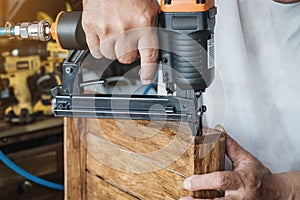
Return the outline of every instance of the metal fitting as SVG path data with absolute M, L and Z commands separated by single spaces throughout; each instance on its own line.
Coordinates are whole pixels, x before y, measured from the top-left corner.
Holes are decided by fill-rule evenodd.
M 3 36 L 10 37 L 8 38 L 14 37 L 14 28 L 10 22 L 6 22 L 5 25 L 6 26 L 1 28 L 1 33 L 0 35 Z
M 25 22 L 21 23 L 16 26 L 15 27 L 15 37 L 19 39 L 27 39 L 43 41 L 47 41 L 51 39 L 51 26 L 47 21 L 41 20 L 43 21 L 35 22 Z
M 0 37 L 16 38 L 21 40 L 25 39 L 29 40 L 48 41 L 51 39 L 51 26 L 47 21 L 41 20 L 43 21 L 35 22 L 23 22 L 15 26 L 13 26 L 10 22 L 6 22 L 5 27 L 0 27 Z

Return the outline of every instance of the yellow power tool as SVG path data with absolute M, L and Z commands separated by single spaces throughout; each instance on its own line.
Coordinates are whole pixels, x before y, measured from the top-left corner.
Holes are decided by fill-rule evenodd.
M 20 49 L 16 49 L 11 52 L 3 53 L 4 61 L 0 66 L 0 78 L 2 81 L 2 88 L 12 88 L 12 94 L 16 100 L 17 101 L 7 106 L 5 110 L 5 118 L 7 122 L 25 124 L 33 121 L 40 115 L 52 115 L 51 102 L 52 98 L 50 90 L 54 85 L 61 84 L 60 76 L 57 69 L 68 55 L 68 51 L 58 48 L 57 44 L 53 42 L 49 42 L 44 46 L 40 45 L 34 48 L 35 53 L 25 51 L 31 48 L 27 46 L 25 50 Z

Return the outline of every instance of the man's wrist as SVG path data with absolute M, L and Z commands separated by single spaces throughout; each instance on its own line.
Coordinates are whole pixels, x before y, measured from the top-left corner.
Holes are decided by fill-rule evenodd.
M 290 173 L 281 173 L 277 174 L 273 174 L 272 177 L 272 182 L 270 186 L 271 188 L 273 185 L 273 189 L 272 193 L 275 194 L 276 198 L 276 199 L 285 200 L 295 200 L 296 195 L 294 190 L 293 183 L 294 185 L 293 180 Z

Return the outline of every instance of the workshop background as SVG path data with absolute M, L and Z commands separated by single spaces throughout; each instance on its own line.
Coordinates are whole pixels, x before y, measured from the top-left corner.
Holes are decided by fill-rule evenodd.
M 25 199 L 63 199 L 63 190 L 49 188 L 49 186 L 56 187 L 62 187 L 63 181 L 63 120 L 60 118 L 54 118 L 51 113 L 51 99 L 50 88 L 60 83 L 61 77 L 61 72 L 60 65 L 69 52 L 59 49 L 55 43 L 51 41 L 47 43 L 1 39 L 0 42 L 0 151 L 0 156 L 6 163 L 0 162 L 0 199 Z M 76 10 L 81 9 L 81 0 L 54 1 L 50 0 L 0 0 L 0 24 L 2 28 L 8 20 L 14 23 L 41 20 L 52 21 L 61 10 Z M 42 186 L 33 182 L 40 182 L 47 186 Z M 7 160 L 5 156 L 12 161 Z
M 141 84 L 139 76 L 140 60 L 125 66 L 118 62 L 105 59 L 95 59 L 85 50 L 78 50 L 74 45 L 79 41 L 68 40 L 77 34 L 78 11 L 70 15 L 61 14 L 56 26 L 52 23 L 60 11 L 68 11 L 81 10 L 81 0 L 41 0 L 0 0 L 0 32 L 2 37 L 15 37 L 13 41 L 6 38 L 0 40 L 0 161 L 0 199 L 64 199 L 104 199 L 178 199 L 182 196 L 191 195 L 198 198 L 212 198 L 223 196 L 222 192 L 213 190 L 190 192 L 183 188 L 184 179 L 192 175 L 224 170 L 225 156 L 225 133 L 207 128 L 202 129 L 202 116 L 206 109 L 202 101 L 202 91 L 213 81 L 214 71 L 213 25 L 215 21 L 216 9 L 208 0 L 204 3 L 211 5 L 201 15 L 195 14 L 195 18 L 188 13 L 186 17 L 197 22 L 202 15 L 208 19 L 196 29 L 197 43 L 179 37 L 178 49 L 183 55 L 172 56 L 171 52 L 162 52 L 169 59 L 162 59 L 164 67 L 157 73 L 152 84 L 146 85 Z M 197 56 L 185 56 L 196 60 L 208 67 L 200 67 L 207 76 L 207 81 L 197 74 L 191 78 L 174 75 L 169 65 L 178 60 L 178 67 L 184 63 L 184 69 L 191 70 L 191 65 L 181 61 L 186 52 L 180 49 L 187 44 Z M 43 41 L 50 32 L 49 26 L 38 27 L 27 22 L 45 20 L 52 24 L 51 31 L 63 25 L 68 31 L 67 35 L 57 34 L 56 40 L 61 42 L 61 35 L 72 47 L 61 46 L 72 51 L 61 50 L 54 41 L 45 42 L 17 40 L 18 36 L 27 40 L 28 35 Z M 176 27 L 186 36 L 185 29 L 194 31 L 194 23 L 192 27 Z M 53 118 L 52 107 L 57 116 L 71 116 L 77 119 Z M 86 119 L 95 116 L 119 118 L 117 119 Z M 194 87 L 186 86 L 185 77 L 192 82 Z M 177 19 L 177 25 L 183 21 L 180 13 Z M 177 83 L 181 83 L 184 88 L 174 88 Z M 169 97 L 159 96 L 160 92 L 167 93 Z M 163 15 L 175 17 L 166 11 Z M 169 42 L 169 30 L 165 41 Z M 197 34 L 204 30 L 206 34 Z M 198 47 L 200 43 L 205 51 Z M 134 94 L 134 98 L 127 97 Z

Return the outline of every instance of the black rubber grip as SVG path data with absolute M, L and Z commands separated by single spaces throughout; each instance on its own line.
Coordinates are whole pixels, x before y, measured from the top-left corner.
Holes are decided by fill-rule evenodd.
M 213 71 L 209 70 L 208 64 L 207 41 L 210 39 L 211 33 L 207 31 L 202 31 L 204 32 L 199 32 L 187 39 L 179 38 L 175 37 L 172 43 L 173 47 L 172 48 L 174 52 L 170 55 L 171 66 L 173 66 L 174 72 L 174 79 L 177 85 L 183 89 L 203 90 L 209 86 L 214 76 Z
M 84 31 L 82 27 L 82 12 L 80 11 L 74 11 L 70 12 L 63 12 L 60 16 L 57 23 L 57 34 L 60 45 L 65 49 L 76 50 L 83 50 L 88 48 L 86 41 L 86 36 Z
M 161 12 L 159 19 L 159 25 L 161 29 L 159 31 L 160 46 L 161 52 L 161 58 L 163 61 L 163 70 L 165 74 L 168 74 L 168 78 L 163 81 L 169 83 L 174 83 L 182 89 L 187 90 L 205 90 L 212 82 L 214 78 L 214 55 L 213 38 L 215 22 L 215 17 L 210 17 L 211 10 L 203 12 L 187 13 L 167 13 Z

